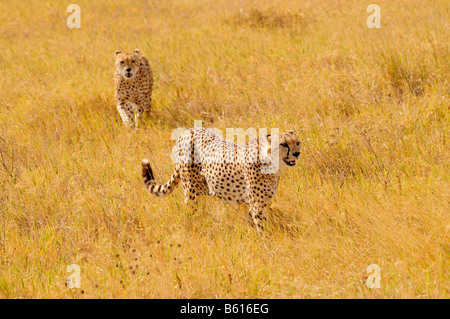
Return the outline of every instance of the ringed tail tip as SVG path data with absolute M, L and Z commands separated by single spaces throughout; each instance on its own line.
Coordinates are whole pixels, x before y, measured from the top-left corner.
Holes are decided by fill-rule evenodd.
M 149 160 L 144 158 L 142 161 L 142 175 L 143 177 L 145 182 L 149 181 L 154 180 L 154 178 L 152 170 L 150 165 Z

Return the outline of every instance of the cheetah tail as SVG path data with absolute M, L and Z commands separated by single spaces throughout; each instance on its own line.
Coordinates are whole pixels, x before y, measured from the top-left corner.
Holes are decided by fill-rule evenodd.
M 178 184 L 180 180 L 180 171 L 176 168 L 174 172 L 167 183 L 160 185 L 155 183 L 153 172 L 149 162 L 147 159 L 142 159 L 142 172 L 143 180 L 147 189 L 155 196 L 164 196 L 170 194 L 175 188 Z

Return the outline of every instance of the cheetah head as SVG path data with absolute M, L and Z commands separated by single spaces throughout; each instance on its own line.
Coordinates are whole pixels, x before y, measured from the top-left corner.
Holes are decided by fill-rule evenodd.
M 117 69 L 124 78 L 129 79 L 133 78 L 137 73 L 139 69 L 139 60 L 141 55 L 138 49 L 137 49 L 132 52 L 128 52 L 116 51 L 116 60 L 115 64 Z
M 300 141 L 294 132 L 295 131 L 288 131 L 285 133 L 278 134 L 278 149 L 280 168 L 291 167 L 295 166 L 298 159 L 300 155 L 300 151 L 301 145 Z M 268 135 L 266 140 L 271 141 L 272 137 Z M 268 153 L 272 153 L 273 150 L 268 150 Z

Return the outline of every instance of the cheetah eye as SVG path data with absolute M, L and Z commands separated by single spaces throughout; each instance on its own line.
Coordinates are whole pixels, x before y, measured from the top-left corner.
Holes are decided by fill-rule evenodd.
M 288 147 L 287 143 L 283 143 L 281 144 L 280 145 L 286 148 Z
M 300 146 L 300 142 L 297 142 L 297 146 Z
M 124 65 L 125 64 L 124 61 L 119 62 L 122 64 L 120 65 Z
M 135 60 L 132 60 L 132 63 L 135 63 Z

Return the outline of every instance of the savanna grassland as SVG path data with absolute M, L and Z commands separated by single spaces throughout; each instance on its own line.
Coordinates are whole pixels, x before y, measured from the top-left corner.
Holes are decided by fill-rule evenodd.
M 450 291 L 449 114 L 450 90 L 449 33 L 450 1 L 376 1 L 381 8 L 381 29 L 369 29 L 366 24 L 368 1 L 233 1 L 183 0 L 159 1 L 77 1 L 81 9 L 81 29 L 69 29 L 66 25 L 68 1 L 22 1 L 4 0 L 0 2 L 0 270 L 0 298 L 448 298 Z M 295 168 L 284 171 L 268 219 L 267 233 L 263 240 L 247 220 L 247 207 L 226 205 L 216 198 L 202 197 L 197 213 L 185 206 L 181 187 L 165 199 L 153 197 L 145 191 L 140 174 L 141 158 L 150 158 L 158 183 L 167 181 L 175 164 L 169 159 L 173 129 L 193 126 L 194 120 L 203 120 L 203 127 L 230 128 L 264 128 L 295 129 L 302 142 L 302 156 Z M 113 74 L 115 50 L 132 50 L 138 48 L 148 58 L 154 72 L 153 113 L 139 130 L 133 131 L 123 126 L 115 106 Z M 67 265 L 80 265 L 81 289 L 66 288 Z M 366 268 L 373 263 L 381 268 L 381 288 L 368 289 Z

